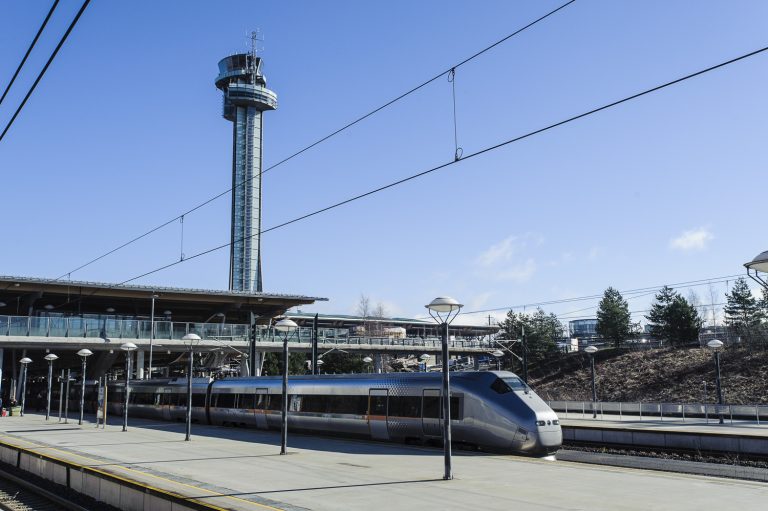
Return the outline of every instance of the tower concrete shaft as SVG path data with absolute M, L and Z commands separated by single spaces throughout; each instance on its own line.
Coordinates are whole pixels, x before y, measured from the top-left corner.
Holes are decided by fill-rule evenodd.
M 233 150 L 230 273 L 229 289 L 236 291 L 262 292 L 261 248 L 262 144 L 263 111 L 277 109 L 277 95 L 266 87 L 266 80 L 261 71 L 262 59 L 253 53 L 230 55 L 219 62 L 219 73 L 215 84 L 223 93 L 223 116 L 233 123 Z

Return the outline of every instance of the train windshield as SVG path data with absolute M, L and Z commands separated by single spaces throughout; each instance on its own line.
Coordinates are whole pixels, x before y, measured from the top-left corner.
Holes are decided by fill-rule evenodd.
M 502 394 L 515 391 L 528 391 L 528 386 L 519 378 L 515 376 L 509 376 L 511 377 L 497 378 L 490 387 L 498 393 Z

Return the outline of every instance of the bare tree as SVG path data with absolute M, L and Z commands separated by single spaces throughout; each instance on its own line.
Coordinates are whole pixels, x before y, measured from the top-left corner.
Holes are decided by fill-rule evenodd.
M 377 321 L 372 323 L 372 328 L 377 336 L 384 336 L 384 326 L 383 321 L 387 316 L 387 312 L 385 307 L 382 302 L 378 302 L 374 308 L 371 313 L 371 317 Z

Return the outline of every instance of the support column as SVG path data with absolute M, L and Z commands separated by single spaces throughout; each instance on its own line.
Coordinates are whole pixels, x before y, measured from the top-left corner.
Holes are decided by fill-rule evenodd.
M 265 352 L 259 351 L 254 351 L 254 356 L 252 364 L 253 370 L 253 376 L 261 376 L 263 367 L 264 359 Z
M 375 355 L 374 356 L 374 372 L 380 375 L 383 371 L 383 354 L 377 354 Z
M 145 377 L 145 365 L 144 367 L 145 356 L 144 352 L 140 350 L 136 350 L 136 364 L 133 366 L 136 373 L 136 379 L 143 380 Z

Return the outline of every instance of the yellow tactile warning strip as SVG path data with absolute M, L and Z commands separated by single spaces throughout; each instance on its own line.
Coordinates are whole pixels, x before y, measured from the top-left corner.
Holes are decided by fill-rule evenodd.
M 228 511 L 228 508 L 218 506 L 168 490 L 162 489 L 137 480 L 125 477 L 89 466 L 80 464 L 45 453 L 36 451 L 35 449 L 43 449 L 49 452 L 57 452 L 70 457 L 76 457 L 97 465 L 102 464 L 104 460 L 98 460 L 72 452 L 61 450 L 51 446 L 16 437 L 12 437 L 5 435 L 0 435 L 0 445 L 25 452 L 39 457 L 46 458 L 77 470 L 97 473 L 107 479 L 116 480 L 134 487 L 139 487 L 145 490 L 166 496 L 173 500 L 193 504 L 203 509 L 208 509 L 216 511 Z M 193 489 L 198 492 L 207 492 L 213 497 L 229 499 L 261 509 L 266 509 L 276 511 L 285 511 L 280 508 L 225 494 L 184 483 L 154 474 L 129 468 L 115 463 L 111 465 L 113 469 L 117 469 L 131 473 L 136 473 L 142 476 Z M 19 445 L 15 442 L 21 442 L 29 444 L 32 448 Z

